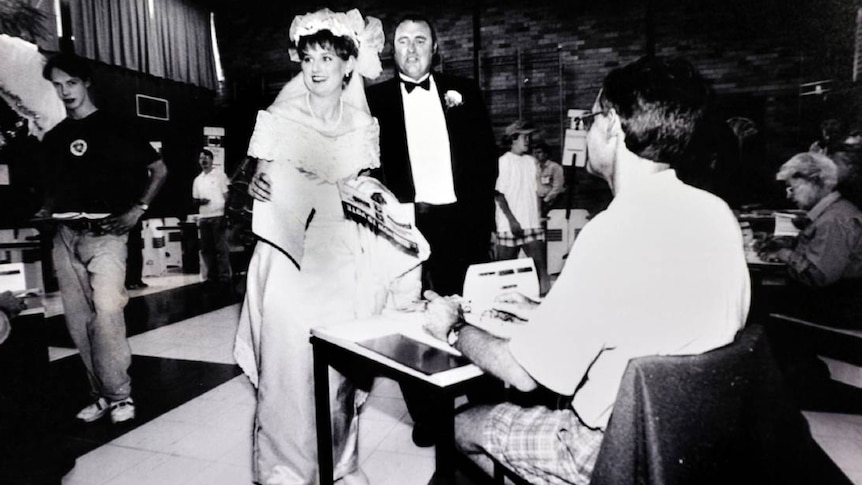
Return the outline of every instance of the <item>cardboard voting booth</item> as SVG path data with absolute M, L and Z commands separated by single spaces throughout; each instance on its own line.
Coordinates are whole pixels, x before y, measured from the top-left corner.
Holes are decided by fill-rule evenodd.
M 142 225 L 143 249 L 143 265 L 142 276 L 160 276 L 165 274 L 167 269 L 167 253 L 165 232 L 161 229 L 163 222 L 160 218 L 152 218 L 143 221 Z
M 548 274 L 557 274 L 562 271 L 565 261 L 579 232 L 587 223 L 589 212 L 584 209 L 572 209 L 568 211 L 564 209 L 554 209 L 549 212 L 546 233 Z

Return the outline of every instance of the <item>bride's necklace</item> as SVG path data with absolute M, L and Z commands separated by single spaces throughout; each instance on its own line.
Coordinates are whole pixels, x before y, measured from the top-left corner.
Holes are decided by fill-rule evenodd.
M 344 107 L 343 98 L 339 97 L 339 112 L 338 117 L 334 125 L 329 129 L 333 130 L 337 128 L 340 124 L 342 120 L 344 111 Z M 305 97 L 306 101 L 307 108 L 313 119 L 318 120 L 325 126 L 325 122 L 322 118 L 318 118 L 315 113 L 311 106 L 310 99 L 310 93 L 307 92 Z

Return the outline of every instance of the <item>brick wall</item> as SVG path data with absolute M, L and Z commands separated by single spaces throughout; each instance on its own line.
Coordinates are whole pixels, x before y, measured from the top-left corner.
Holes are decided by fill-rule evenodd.
M 804 150 L 817 134 L 817 124 L 828 115 L 855 121 L 859 95 L 850 82 L 856 9 L 862 6 L 862 0 L 819 0 L 813 3 L 800 0 L 724 0 L 720 2 L 664 0 L 608 0 L 596 2 L 535 0 L 526 1 L 502 0 L 441 0 L 416 9 L 436 22 L 443 70 L 473 77 L 474 13 L 478 16 L 481 39 L 479 78 L 497 131 L 519 115 L 540 124 L 551 146 L 558 146 L 566 109 L 590 107 L 607 72 L 646 53 L 648 5 L 652 5 L 651 14 L 656 54 L 684 56 L 693 62 L 713 84 L 723 116 L 746 116 L 756 121 L 765 139 L 765 162 L 776 166 L 794 152 Z M 294 2 L 290 6 L 277 2 L 232 2 L 216 11 L 221 52 L 234 103 L 265 105 L 274 93 L 274 88 L 298 68 L 287 60 L 287 30 L 294 15 L 317 8 L 318 2 Z M 393 24 L 405 10 L 397 1 L 377 0 L 347 2 L 338 0 L 327 3 L 335 10 L 358 7 L 363 13 L 381 18 L 390 41 Z M 799 83 L 833 78 L 832 92 L 828 96 L 799 97 Z M 390 46 L 383 52 L 384 80 L 393 74 Z

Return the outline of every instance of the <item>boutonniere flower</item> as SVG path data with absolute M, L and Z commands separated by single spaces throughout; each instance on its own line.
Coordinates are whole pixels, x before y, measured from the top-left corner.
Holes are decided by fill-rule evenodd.
M 463 104 L 463 96 L 458 91 L 452 90 L 448 90 L 444 95 L 444 102 L 446 109 L 454 108 Z

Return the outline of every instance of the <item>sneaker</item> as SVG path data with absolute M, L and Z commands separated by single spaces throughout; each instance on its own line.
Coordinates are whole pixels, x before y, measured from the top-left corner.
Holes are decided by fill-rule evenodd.
M 122 400 L 113 402 L 110 405 L 111 422 L 115 424 L 127 421 L 135 418 L 135 406 L 131 398 L 127 398 Z
M 108 403 L 105 399 L 100 397 L 93 403 L 82 409 L 76 416 L 76 418 L 88 423 L 98 420 L 111 410 Z

